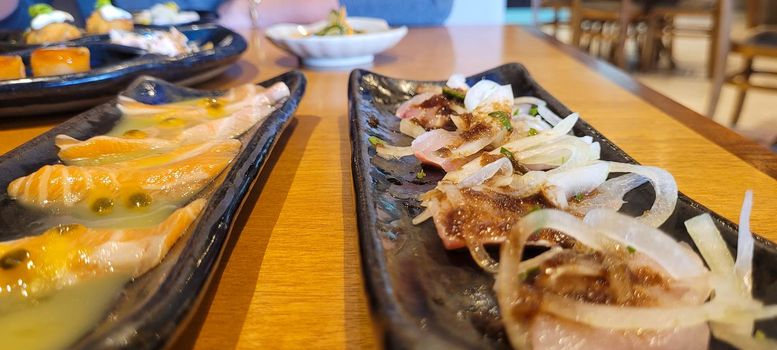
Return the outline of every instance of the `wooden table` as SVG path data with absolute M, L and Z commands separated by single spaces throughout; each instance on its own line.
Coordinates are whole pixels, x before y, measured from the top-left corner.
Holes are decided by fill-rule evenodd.
M 375 347 L 379 342 L 362 284 L 350 163 L 347 109 L 347 70 L 331 71 L 304 70 L 308 80 L 307 92 L 290 127 L 286 130 L 242 211 L 217 274 L 189 327 L 185 329 L 175 346 L 206 349 L 253 348 L 352 348 Z M 777 241 L 777 156 L 703 117 L 646 88 L 610 66 L 587 58 L 530 28 L 492 26 L 413 29 L 399 45 L 378 57 L 371 69 L 393 77 L 444 80 L 453 72 L 472 74 L 508 62 L 522 62 L 540 84 L 640 162 L 665 168 L 675 175 L 680 190 L 711 209 L 736 222 L 744 191 L 749 188 L 755 190 L 755 209 L 752 220 L 753 230 Z M 258 33 L 245 33 L 252 45 L 239 62 L 205 88 L 225 88 L 248 82 L 257 82 L 297 67 L 297 60 L 277 49 Z M 64 117 L 0 120 L 0 152 L 5 152 L 63 121 Z

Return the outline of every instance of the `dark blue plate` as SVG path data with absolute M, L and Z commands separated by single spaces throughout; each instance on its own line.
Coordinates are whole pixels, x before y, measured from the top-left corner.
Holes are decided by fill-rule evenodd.
M 176 330 L 184 325 L 203 293 L 228 239 L 236 215 L 279 137 L 288 124 L 304 93 L 306 81 L 302 72 L 292 71 L 260 83 L 263 87 L 282 81 L 290 88 L 291 96 L 260 125 L 251 129 L 239 139 L 244 144 L 220 184 L 208 186 L 201 194 L 208 194 L 208 204 L 189 232 L 178 241 L 160 265 L 126 285 L 106 318 L 72 347 L 79 349 L 103 349 L 112 348 L 145 349 L 160 348 L 170 343 Z M 120 119 L 121 115 L 114 100 L 82 113 L 0 157 L 0 233 L 0 241 L 42 232 L 45 228 L 36 223 L 42 214 L 22 207 L 8 197 L 5 190 L 12 179 L 29 174 L 44 165 L 57 163 L 57 149 L 53 142 L 56 134 L 65 134 L 82 139 L 108 132 Z M 134 81 L 122 94 L 146 103 L 157 104 L 218 95 L 217 91 L 202 91 L 180 87 L 155 78 L 141 77 Z
M 377 156 L 367 137 L 375 136 L 395 145 L 408 145 L 411 139 L 399 132 L 399 119 L 394 116 L 397 106 L 411 97 L 420 83 L 444 84 L 444 82 L 423 82 L 390 78 L 363 70 L 356 70 L 351 74 L 349 86 L 349 105 L 353 176 L 356 195 L 359 236 L 364 274 L 372 305 L 385 329 L 384 339 L 388 348 L 481 349 L 509 348 L 493 290 L 493 277 L 478 267 L 466 251 L 445 251 L 430 219 L 416 227 L 410 220 L 422 211 L 416 196 L 433 188 L 444 174 L 439 170 L 424 168 L 427 176 L 419 180 L 415 176 L 421 164 L 413 157 L 406 157 L 399 161 L 387 161 Z M 532 79 L 523 65 L 512 63 L 470 77 L 466 80 L 471 85 L 484 78 L 512 86 L 515 96 L 529 95 L 544 99 L 551 110 L 560 116 L 570 115 L 570 111 Z M 710 213 L 733 253 L 737 238 L 737 226 L 680 193 L 675 212 L 660 228 L 676 239 L 693 244 L 684 227 L 684 221 L 703 213 Z M 756 236 L 753 279 L 755 297 L 770 304 L 777 303 L 777 249 L 773 243 Z M 601 144 L 601 157 L 605 160 L 636 163 L 633 159 L 581 119 L 573 129 L 576 136 L 590 135 Z M 622 211 L 634 215 L 650 208 L 655 197 L 652 188 L 646 184 L 628 194 Z M 777 337 L 777 320 L 757 322 L 756 327 L 772 337 Z M 714 349 L 729 349 L 726 344 L 713 340 L 710 346 Z
M 8 117 L 26 115 L 37 115 L 82 109 L 107 101 L 123 89 L 138 76 L 150 75 L 182 85 L 189 85 L 201 82 L 216 76 L 237 60 L 247 47 L 245 39 L 238 34 L 226 28 L 216 25 L 179 27 L 179 31 L 198 44 L 213 43 L 214 48 L 183 56 L 169 57 L 149 53 L 143 50 L 108 43 L 107 36 L 92 36 L 61 44 L 65 46 L 84 46 L 90 49 L 92 68 L 89 72 L 48 77 L 40 77 L 12 80 L 0 81 L 0 117 Z M 29 55 L 38 45 L 6 54 L 22 55 L 30 77 L 29 66 Z

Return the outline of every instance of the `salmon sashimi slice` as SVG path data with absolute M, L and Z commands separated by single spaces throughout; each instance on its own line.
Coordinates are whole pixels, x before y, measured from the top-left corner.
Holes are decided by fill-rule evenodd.
M 185 115 L 185 111 L 180 113 L 168 112 L 145 128 L 125 130 L 120 136 L 97 136 L 83 141 L 64 135 L 58 135 L 54 142 L 60 149 L 59 156 L 66 165 L 100 165 L 152 155 L 168 151 L 180 145 L 196 144 L 211 141 L 238 137 L 257 124 L 263 122 L 275 109 L 274 104 L 289 95 L 289 91 L 285 84 L 277 83 L 266 90 L 266 94 L 256 94 L 253 98 L 254 103 L 243 104 L 226 117 L 197 119 L 193 120 L 178 116 Z M 199 105 L 184 105 L 180 108 L 192 108 L 192 110 L 205 110 Z M 156 108 L 166 108 L 177 104 L 168 105 L 147 105 Z M 237 91 L 231 95 L 243 95 Z
M 118 163 L 108 166 L 85 166 L 47 165 L 32 174 L 14 180 L 8 187 L 9 196 L 25 205 L 57 211 L 67 210 L 76 207 L 101 215 L 110 214 L 118 206 L 132 210 L 141 210 L 148 207 L 153 203 L 176 203 L 187 200 L 200 191 L 225 169 L 239 151 L 241 146 L 241 141 L 229 139 L 182 147 L 166 154 Z
M 38 297 L 52 291 L 106 274 L 115 273 L 136 277 L 141 275 L 157 265 L 203 210 L 206 203 L 205 199 L 199 199 L 173 212 L 165 221 L 154 227 L 120 229 L 108 228 L 91 228 L 78 224 L 60 225 L 47 230 L 43 234 L 0 243 L 0 296 L 7 295 L 26 297 Z
M 57 135 L 55 139 L 55 144 L 60 150 L 58 154 L 59 158 L 68 165 L 98 165 L 131 159 L 151 154 L 167 152 L 175 148 L 178 144 L 172 141 L 155 138 L 127 138 L 107 136 L 96 136 L 84 141 L 81 141 L 66 135 Z

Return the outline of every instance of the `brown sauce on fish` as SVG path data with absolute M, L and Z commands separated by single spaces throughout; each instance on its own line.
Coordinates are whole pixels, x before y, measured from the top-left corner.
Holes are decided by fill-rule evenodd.
M 531 270 L 522 277 L 524 282 L 518 289 L 523 302 L 533 303 L 535 305 L 514 305 L 511 311 L 516 318 L 526 320 L 531 318 L 538 312 L 542 299 L 542 293 L 550 293 L 578 301 L 595 304 L 640 307 L 656 306 L 658 302 L 650 293 L 651 288 L 666 288 L 666 278 L 649 267 L 628 268 L 628 256 L 615 253 L 592 252 L 584 248 L 580 249 L 568 249 L 545 261 L 537 268 Z
M 492 126 L 484 123 L 477 123 L 470 128 L 462 132 L 460 135 L 461 138 L 466 141 L 471 141 L 482 138 L 489 135 L 493 130 Z
M 533 196 L 521 198 L 488 190 L 463 189 L 461 193 L 465 204 L 452 207 L 444 213 L 442 222 L 447 235 L 457 238 L 465 238 L 488 241 L 500 237 L 505 237 L 510 231 L 515 223 L 523 216 L 536 209 L 550 206 L 539 196 Z
M 494 155 L 487 153 L 483 153 L 481 156 L 480 161 L 480 165 L 483 166 L 487 165 L 493 162 L 505 157 L 506 156 L 502 154 Z

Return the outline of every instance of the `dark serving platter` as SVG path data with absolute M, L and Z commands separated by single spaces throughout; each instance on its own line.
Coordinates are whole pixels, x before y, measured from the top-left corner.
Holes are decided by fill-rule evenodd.
M 282 132 L 288 124 L 304 93 L 306 80 L 302 72 L 292 71 L 260 83 L 264 87 L 282 81 L 290 88 L 291 96 L 259 126 L 255 126 L 239 138 L 244 144 L 229 169 L 199 195 L 209 196 L 206 207 L 189 230 L 175 245 L 158 266 L 126 285 L 103 321 L 71 347 L 78 349 L 106 349 L 110 348 L 149 349 L 161 348 L 170 344 L 176 331 L 183 326 L 199 301 L 215 269 L 233 227 L 233 223 L 248 193 Z M 9 198 L 5 190 L 12 179 L 29 174 L 44 165 L 58 162 L 54 136 L 62 133 L 81 139 L 108 132 L 122 117 L 113 100 L 82 113 L 0 157 L 0 234 L 0 241 L 41 232 L 46 229 L 39 222 L 42 214 L 22 207 Z M 134 81 L 123 94 L 145 103 L 156 104 L 219 95 L 219 91 L 203 91 L 180 87 L 155 78 L 141 77 Z
M 88 72 L 47 77 L 38 77 L 0 81 L 0 117 L 7 117 L 69 111 L 87 108 L 106 101 L 123 89 L 138 76 L 150 75 L 182 85 L 191 85 L 210 79 L 227 69 L 229 65 L 236 61 L 247 48 L 247 43 L 240 35 L 224 27 L 216 25 L 195 25 L 177 28 L 191 41 L 201 45 L 211 41 L 213 48 L 188 55 L 169 57 L 149 53 L 144 50 L 110 43 L 107 36 L 92 36 L 52 46 L 84 46 L 89 48 L 92 69 Z M 32 46 L 22 50 L 4 53 L 21 56 L 27 68 L 27 76 L 31 77 L 29 57 L 31 52 L 39 46 Z
M 509 348 L 493 290 L 493 277 L 479 268 L 465 251 L 445 251 L 430 219 L 416 227 L 410 220 L 422 211 L 416 196 L 431 189 L 444 174 L 430 167 L 424 167 L 427 176 L 420 180 L 415 177 L 421 165 L 414 157 L 406 157 L 398 161 L 388 161 L 376 156 L 367 138 L 373 135 L 396 145 L 408 145 L 411 139 L 399 132 L 399 120 L 393 114 L 400 103 L 410 98 L 420 83 L 431 83 L 442 85 L 444 81 L 434 82 L 394 79 L 363 70 L 356 70 L 350 75 L 349 91 L 350 132 L 353 156 L 352 163 L 363 271 L 372 306 L 384 328 L 384 341 L 388 348 L 493 349 Z M 504 84 L 511 84 L 515 96 L 529 95 L 544 99 L 551 110 L 560 116 L 570 115 L 570 111 L 532 79 L 523 65 L 511 63 L 471 76 L 467 80 L 470 85 L 482 79 L 488 79 Z M 675 211 L 661 228 L 675 238 L 693 245 L 683 225 L 685 220 L 703 213 L 710 213 L 730 249 L 735 253 L 737 226 L 680 193 Z M 756 236 L 754 264 L 754 296 L 767 303 L 777 303 L 777 249 L 773 243 Z M 601 144 L 603 160 L 636 163 L 633 159 L 581 119 L 573 129 L 576 136 L 589 135 Z M 635 215 L 649 208 L 655 196 L 653 190 L 646 184 L 631 192 L 626 198 L 627 203 L 621 211 Z M 777 337 L 777 320 L 757 322 L 756 327 L 772 337 Z M 713 339 L 711 349 L 729 349 L 727 344 Z

